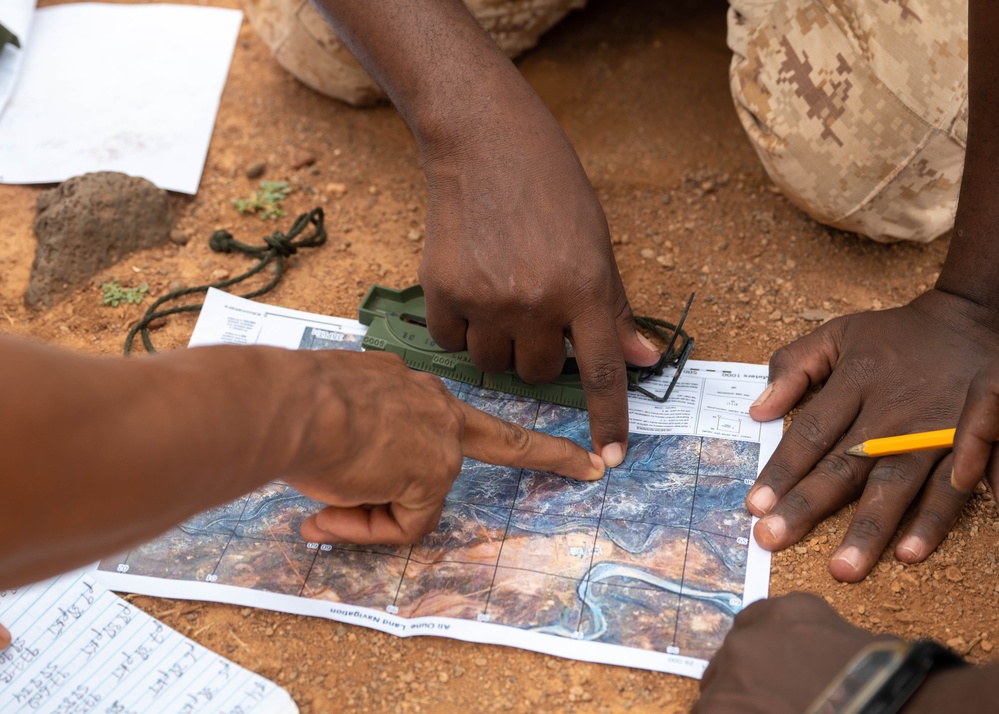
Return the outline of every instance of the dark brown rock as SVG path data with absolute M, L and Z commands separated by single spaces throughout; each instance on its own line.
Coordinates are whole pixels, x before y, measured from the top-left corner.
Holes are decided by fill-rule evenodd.
M 128 253 L 162 244 L 169 240 L 174 223 L 167 193 L 146 180 L 114 172 L 99 172 L 71 178 L 53 189 L 41 193 L 37 200 L 37 213 L 33 226 L 38 242 L 29 284 L 23 299 L 30 308 L 50 307 L 77 287 L 84 285 L 98 272 L 118 262 Z

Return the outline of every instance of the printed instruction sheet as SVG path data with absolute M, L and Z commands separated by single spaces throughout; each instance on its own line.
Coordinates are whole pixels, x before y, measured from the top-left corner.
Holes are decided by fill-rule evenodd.
M 303 542 L 298 530 L 303 519 L 321 507 L 280 481 L 194 518 L 149 544 L 102 561 L 96 576 L 114 590 L 177 598 L 208 600 L 329 618 L 403 636 L 427 634 L 517 647 L 564 657 L 699 677 L 743 606 L 768 594 L 770 555 L 754 542 L 744 497 L 781 437 L 781 422 L 756 423 L 748 415 L 748 407 L 766 386 L 767 369 L 761 365 L 689 361 L 669 402 L 661 405 L 637 394 L 631 397 L 632 436 L 626 461 L 597 482 L 578 482 L 549 474 L 467 461 L 449 496 L 438 529 L 414 547 L 332 545 Z M 359 349 L 366 328 L 356 321 L 298 312 L 247 301 L 214 290 L 209 293 L 190 344 L 267 344 L 292 349 Z M 449 388 L 462 400 L 507 420 L 589 446 L 588 412 L 448 381 Z M 671 375 L 667 372 L 653 388 L 664 389 Z

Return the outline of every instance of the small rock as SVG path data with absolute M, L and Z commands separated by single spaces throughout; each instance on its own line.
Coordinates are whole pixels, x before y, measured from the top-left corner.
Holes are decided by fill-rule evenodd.
M 648 260 L 655 258 L 655 251 L 650 248 L 643 248 L 640 252 L 641 258 Z
M 774 321 L 778 321 L 782 319 L 782 313 L 778 310 L 774 310 L 768 317 L 769 320 Z
M 959 654 L 964 654 L 969 649 L 966 640 L 962 637 L 958 636 L 948 639 L 946 642 L 947 646 Z
M 38 242 L 28 287 L 24 295 L 25 304 L 33 308 L 50 307 L 76 287 L 86 284 L 98 273 L 114 264 L 133 251 L 152 248 L 169 240 L 175 225 L 167 193 L 146 180 L 112 172 L 99 172 L 71 178 L 54 188 L 40 193 L 37 199 L 37 214 L 33 226 Z
M 416 242 L 418 241 L 423 237 L 420 231 L 416 229 L 411 229 L 407 234 L 407 238 L 409 241 Z
M 661 199 L 661 203 L 664 205 L 668 205 L 670 204 L 672 199 L 671 194 L 667 193 L 662 195 Z
M 347 186 L 343 183 L 336 182 L 327 184 L 325 191 L 336 198 L 342 198 L 347 192 Z
M 810 321 L 816 321 L 820 322 L 827 319 L 832 315 L 829 311 L 822 309 L 810 308 L 803 311 L 800 316 L 803 320 Z
M 262 176 L 266 168 L 266 163 L 258 161 L 249 165 L 245 170 L 245 176 L 250 179 L 255 179 Z
M 475 664 L 478 666 L 483 667 L 481 666 L 486 666 L 487 662 L 486 658 L 482 657 L 479 657 L 475 659 Z
M 440 672 L 438 675 L 438 679 L 441 683 L 445 683 L 449 681 L 449 675 L 445 672 Z
M 185 289 L 187 286 L 183 281 L 179 280 L 173 280 L 168 284 L 167 288 L 168 292 L 174 292 Z
M 666 269 L 671 269 L 675 267 L 675 261 L 674 257 L 670 254 L 662 254 L 664 255 L 657 256 L 656 260 Z
M 160 329 L 167 324 L 167 317 L 161 317 L 153 320 L 148 324 L 148 331 L 154 331 Z
M 952 582 L 959 582 L 963 580 L 963 575 L 958 567 L 954 566 L 950 566 L 945 570 L 944 574 L 947 579 Z
M 228 279 L 230 275 L 229 271 L 225 269 L 221 268 L 213 271 L 211 275 L 212 279 L 217 282 Z
M 983 639 L 980 644 L 981 649 L 985 652 L 988 653 L 992 651 L 994 647 L 994 645 L 991 641 L 987 639 Z
M 343 637 L 347 632 L 347 628 L 341 624 L 337 624 L 335 631 L 337 637 Z
M 290 165 L 292 169 L 299 169 L 313 165 L 317 160 L 315 155 L 310 151 L 298 149 L 294 151 L 291 156 Z
M 190 236 L 185 232 L 178 229 L 170 231 L 169 240 L 176 245 L 185 245 L 190 241 Z

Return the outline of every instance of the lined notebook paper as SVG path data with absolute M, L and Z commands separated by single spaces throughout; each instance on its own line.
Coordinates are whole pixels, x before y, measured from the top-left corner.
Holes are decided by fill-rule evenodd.
M 287 692 L 276 685 L 197 644 L 104 588 L 87 574 L 76 572 L 16 590 L 0 591 L 0 621 L 12 634 L 12 644 L 0 653 L 0 710 L 6 714 L 25 712 L 138 714 L 148 712 L 206 712 L 230 714 L 294 714 L 299 711 Z

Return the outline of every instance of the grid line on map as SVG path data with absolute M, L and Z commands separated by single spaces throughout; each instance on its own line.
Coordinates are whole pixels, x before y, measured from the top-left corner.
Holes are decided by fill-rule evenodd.
M 692 527 L 697 494 L 697 488 L 700 475 L 704 438 L 699 436 L 697 456 L 697 466 L 695 470 L 690 511 L 690 515 L 688 521 L 687 536 L 684 543 L 684 561 L 680 579 L 680 588 L 672 641 L 672 647 L 677 647 L 677 636 L 680 626 L 680 616 L 683 607 L 687 562 L 690 546 L 690 534 Z

